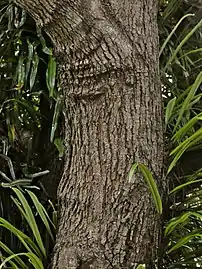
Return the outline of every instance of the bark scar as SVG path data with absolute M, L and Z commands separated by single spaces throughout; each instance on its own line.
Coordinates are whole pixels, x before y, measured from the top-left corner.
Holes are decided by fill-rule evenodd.
M 83 263 L 80 259 L 80 263 L 78 267 L 76 268 L 79 269 L 93 269 L 94 268 L 93 264 L 96 259 L 95 257 L 94 257 L 90 259 L 84 262 Z

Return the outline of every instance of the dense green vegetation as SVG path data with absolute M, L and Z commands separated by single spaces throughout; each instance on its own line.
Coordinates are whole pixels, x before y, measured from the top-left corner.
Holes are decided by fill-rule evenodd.
M 54 198 L 51 193 L 47 193 L 47 189 L 42 178 L 48 176 L 45 182 L 50 181 L 50 172 L 47 168 L 52 160 L 58 161 L 63 155 L 62 137 L 57 127 L 62 106 L 62 97 L 56 87 L 56 63 L 51 50 L 48 46 L 48 42 L 36 27 L 34 21 L 22 10 L 7 1 L 1 2 L 0 7 L 0 82 L 1 87 L 0 102 L 0 169 L 1 181 L 0 232 L 1 262 L 6 257 L 15 253 L 32 253 L 30 257 L 24 254 L 13 258 L 10 264 L 15 269 L 15 262 L 22 268 L 28 268 L 21 256 L 27 256 L 31 263 L 39 263 L 41 268 L 47 264 L 49 254 L 53 246 L 56 224 L 56 211 L 50 198 Z
M 202 169 L 201 156 L 201 145 L 202 140 L 201 131 L 201 119 L 202 105 L 201 101 L 202 79 L 202 49 L 201 45 L 202 23 L 201 16 L 197 16 L 202 11 L 184 1 L 169 1 L 159 13 L 159 23 L 161 48 L 160 53 L 160 62 L 161 78 L 165 110 L 165 140 L 169 163 L 167 168 L 167 176 L 170 180 L 170 192 L 168 197 L 169 205 L 169 212 L 167 206 L 164 213 L 167 217 L 166 229 L 164 230 L 166 246 L 164 250 L 167 254 L 164 256 L 165 268 L 195 268 L 200 267 L 202 255 L 201 235 L 202 221 L 201 208 L 201 174 Z
M 63 154 L 62 131 L 63 124 L 62 107 L 63 98 L 60 89 L 56 87 L 57 82 L 56 61 L 52 55 L 51 44 L 47 36 L 38 29 L 32 19 L 22 10 L 6 0 L 1 0 L 0 5 L 0 148 L 0 257 L 2 269 L 6 262 L 7 268 L 46 268 L 54 241 L 55 231 L 57 224 L 57 212 L 53 203 L 55 197 L 52 190 L 48 189 L 48 185 L 52 185 L 51 180 L 46 178 L 47 174 L 60 177 L 58 170 Z M 167 1 L 161 0 L 159 9 L 160 65 L 161 84 L 165 115 L 165 146 L 166 150 L 165 165 L 165 177 L 169 178 L 170 184 L 170 189 L 166 198 L 163 202 L 164 235 L 158 263 L 159 268 L 199 268 L 202 262 L 202 190 L 201 186 L 202 178 L 202 130 L 201 126 L 202 112 L 201 92 L 202 88 L 202 21 L 200 17 L 201 7 L 196 3 L 192 5 L 186 1 L 171 0 Z M 54 170 L 47 169 L 55 163 Z M 158 205 L 159 213 L 162 207 Z

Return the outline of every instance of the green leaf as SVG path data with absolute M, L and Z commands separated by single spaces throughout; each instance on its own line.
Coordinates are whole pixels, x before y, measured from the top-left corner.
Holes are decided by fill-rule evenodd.
M 16 178 L 13 165 L 11 160 L 7 155 L 1 154 L 0 153 L 0 157 L 7 161 L 11 176 L 14 181 Z
M 28 49 L 28 57 L 25 59 L 27 60 L 26 67 L 26 71 L 25 78 L 26 82 L 27 82 L 30 71 L 31 63 L 33 59 L 34 48 L 32 44 L 30 43 L 29 39 L 27 39 Z
M 198 233 L 193 233 L 191 234 L 183 237 L 175 244 L 174 245 L 167 253 L 168 254 L 186 245 L 186 243 L 190 241 L 190 240 L 195 238 L 198 237 L 202 238 L 202 234 Z
M 176 102 L 176 97 L 175 97 L 169 101 L 166 108 L 165 117 L 165 122 L 166 126 L 168 124 L 173 112 L 174 107 Z
M 30 80 L 29 78 L 30 84 L 30 89 L 31 91 L 35 83 L 38 69 L 39 62 L 39 58 L 37 54 L 37 52 L 35 52 L 33 58 L 32 62 L 32 66 L 30 74 Z
M 33 253 L 17 253 L 19 254 L 14 254 L 10 256 L 3 261 L 0 266 L 0 269 L 4 268 L 5 264 L 11 260 L 16 258 L 17 257 L 21 256 L 25 256 L 29 258 L 29 262 L 32 264 L 35 269 L 44 269 L 43 265 L 40 259 Z
M 64 146 L 63 142 L 61 138 L 55 138 L 54 143 L 54 144 L 56 147 L 59 153 L 59 156 L 60 158 L 63 157 L 64 153 Z
M 134 164 L 133 164 L 129 172 L 129 179 L 128 179 L 131 184 L 132 180 L 132 179 L 135 172 L 138 167 L 138 164 L 136 163 Z
M 48 55 L 52 55 L 52 49 L 50 49 L 46 46 L 46 42 L 45 39 L 42 34 L 41 29 L 42 28 L 36 27 L 37 35 L 42 45 L 42 51 L 46 54 Z
M 158 189 L 155 181 L 151 173 L 148 169 L 147 167 L 142 164 L 139 164 L 138 167 L 141 171 L 144 176 L 145 179 L 148 185 L 152 195 L 154 201 L 156 206 L 157 212 L 160 214 L 162 214 L 162 203 L 160 195 L 158 191 Z
M 19 266 L 18 266 L 13 262 L 10 260 L 7 262 L 12 266 L 10 267 L 7 266 L 6 269 L 19 269 Z M 8 257 L 0 256 L 0 260 L 2 261 L 6 259 Z M 25 268 L 27 269 L 27 267 Z
M 191 212 L 188 212 L 183 214 L 179 217 L 175 218 L 170 221 L 165 230 L 165 235 L 168 235 L 174 231 L 179 224 L 184 224 L 182 223 L 186 224 L 186 220 L 188 219 L 191 214 Z
M 10 118 L 7 117 L 6 120 L 8 131 L 9 142 L 13 145 L 16 137 L 16 131 L 15 127 L 13 123 L 11 123 Z
M 45 171 L 42 171 L 32 174 L 27 175 L 27 177 L 31 178 L 32 179 L 43 176 L 49 173 L 51 171 L 47 170 L 43 170 Z
M 49 221 L 53 224 L 49 217 L 47 212 L 43 206 L 39 201 L 35 194 L 32 192 L 27 190 L 27 191 L 33 202 L 38 213 L 48 232 L 51 237 L 52 240 L 54 240 L 53 234 L 52 234 L 49 223 L 48 221 Z
M 34 122 L 37 122 L 37 116 L 36 118 L 37 112 L 34 108 L 33 105 L 29 104 L 28 101 L 29 100 L 17 99 L 10 99 L 10 102 L 12 102 L 12 101 L 17 103 L 20 104 L 21 107 L 25 109 L 26 109 L 26 110 L 32 118 Z
M 57 129 L 59 117 L 62 110 L 63 105 L 63 101 L 62 97 L 58 97 L 56 102 L 54 112 L 52 124 L 50 139 L 51 142 L 53 142 L 56 129 Z
M 55 58 L 51 55 L 50 54 L 49 59 L 48 66 L 46 74 L 46 82 L 49 92 L 49 97 L 54 97 L 54 93 L 56 77 L 56 63 Z
M 50 201 L 52 200 L 47 201 L 49 202 L 53 210 L 52 217 L 53 222 L 54 226 L 55 230 L 58 224 L 58 216 L 57 211 L 54 206 L 52 202 Z
M 18 25 L 18 28 L 22 27 L 24 24 L 26 20 L 26 12 L 23 8 L 22 10 L 21 13 L 22 11 L 21 19 Z
M 176 187 L 171 191 L 170 192 L 169 194 L 172 194 L 180 190 L 185 187 L 195 183 L 202 182 L 202 179 L 198 179 L 200 180 L 195 180 L 189 181 L 180 185 L 179 185 Z
M 3 179 L 7 180 L 9 182 L 13 181 L 12 180 L 6 176 L 6 174 L 1 171 L 0 170 L 0 175 L 1 175 Z
M 187 145 L 189 145 L 190 142 L 194 141 L 198 138 L 201 138 L 202 140 L 202 129 L 200 129 L 197 131 L 192 135 L 179 144 L 170 154 L 170 156 L 177 154 L 177 152 L 178 152 Z
M 139 264 L 136 269 L 146 269 L 146 265 L 144 264 Z
M 164 69 L 164 71 L 165 71 L 176 57 L 177 53 L 179 52 L 182 47 L 190 38 L 202 25 L 202 20 L 200 20 L 198 24 L 190 31 L 180 43 L 177 47 L 168 61 Z
M 32 252 L 32 249 L 35 249 L 35 245 L 31 239 L 26 235 L 22 232 L 16 228 L 11 224 L 9 222 L 2 218 L 0 218 L 0 226 L 4 227 L 5 228 L 16 236 L 18 237 L 18 238 L 24 246 L 29 252 Z
M 9 249 L 9 247 L 4 244 L 4 243 L 0 241 L 0 246 L 7 254 L 11 255 L 15 254 Z M 15 259 L 15 261 L 22 267 L 20 268 L 27 269 L 27 267 L 25 263 L 24 263 L 22 259 L 17 256 Z
M 202 52 L 202 48 L 197 49 L 191 50 L 186 53 L 177 59 L 179 60 L 184 57 L 188 55 L 197 53 Z
M 170 40 L 172 36 L 176 31 L 178 27 L 185 18 L 192 16 L 194 16 L 194 14 L 187 14 L 183 16 L 175 26 L 169 35 L 164 42 L 161 48 L 160 47 L 159 57 L 160 57 L 163 51 L 167 44 Z
M 166 4 L 164 3 L 166 2 L 167 5 L 166 6 L 165 10 L 163 11 L 162 18 L 162 22 L 166 21 L 170 16 L 172 16 L 173 13 L 178 10 L 179 4 L 179 0 L 173 0 L 171 1 L 165 1 L 162 3 Z
M 6 188 L 10 187 L 9 188 L 11 187 L 18 186 L 26 186 L 31 184 L 32 182 L 32 180 L 28 179 L 17 179 L 19 180 L 15 180 L 10 183 L 1 183 L 1 186 Z
M 42 241 L 40 233 L 33 214 L 32 210 L 29 205 L 24 195 L 18 189 L 14 188 L 13 189 L 13 190 L 16 194 L 24 209 L 25 214 L 24 215 L 32 231 L 38 245 L 41 250 L 41 251 L 45 258 L 46 256 L 46 251 Z
M 20 58 L 18 63 L 17 72 L 18 79 L 17 84 L 17 88 L 20 89 L 24 86 L 25 80 L 25 66 L 24 62 L 25 58 L 21 57 Z
M 200 114 L 194 117 L 189 121 L 181 128 L 178 130 L 172 138 L 172 139 L 174 142 L 178 140 L 183 138 L 194 125 L 200 120 L 202 120 L 202 113 L 200 113 Z
M 151 173 L 145 165 L 141 164 L 134 164 L 131 169 L 129 173 L 129 182 L 131 182 L 132 177 L 137 168 L 141 171 L 148 186 L 151 192 L 154 202 L 156 206 L 157 212 L 160 214 L 162 214 L 162 203 L 160 195 L 158 191 L 158 189 L 155 181 Z
M 190 216 L 195 217 L 201 220 L 202 220 L 202 215 L 198 213 L 194 212 L 187 212 L 183 213 L 181 216 L 171 219 L 171 220 L 167 226 L 165 231 L 165 235 L 168 235 L 173 232 L 176 228 L 178 226 L 182 224 L 183 225 L 187 224 L 187 220 L 188 220 Z
M 42 261 L 33 253 L 27 253 L 24 255 L 28 257 L 30 262 L 33 266 L 35 269 L 44 269 L 44 267 Z
M 202 82 L 202 70 L 197 77 L 194 83 L 191 87 L 189 92 L 185 100 L 182 105 L 182 109 L 181 107 L 180 112 L 174 129 L 173 132 L 175 132 L 185 112 L 188 108 L 195 94 Z
M 170 156 L 174 155 L 175 156 L 168 169 L 167 174 L 168 175 L 176 164 L 185 151 L 190 148 L 194 145 L 197 145 L 198 142 L 202 140 L 202 129 L 197 130 L 192 136 L 188 138 L 177 146 L 170 154 Z

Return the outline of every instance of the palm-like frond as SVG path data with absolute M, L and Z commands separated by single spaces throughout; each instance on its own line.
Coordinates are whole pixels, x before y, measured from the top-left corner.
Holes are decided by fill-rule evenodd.
M 171 182 L 171 189 L 175 188 L 170 195 L 170 212 L 167 225 L 166 223 L 165 237 L 168 242 L 165 250 L 167 254 L 164 257 L 164 268 L 196 268 L 200 266 L 202 259 L 202 242 L 201 238 L 202 232 L 201 228 L 202 222 L 200 206 L 202 202 L 201 189 L 201 176 L 202 162 L 198 162 L 198 165 L 193 164 L 192 158 L 196 160 L 202 147 L 201 130 L 201 116 L 202 108 L 201 104 L 202 68 L 202 47 L 200 41 L 202 37 L 202 22 L 199 17 L 194 15 L 199 11 L 199 7 L 193 6 L 193 2 L 170 0 L 172 1 L 162 1 L 162 7 L 159 14 L 160 40 L 163 46 L 161 51 L 160 60 L 160 64 L 162 87 L 165 109 L 165 118 L 166 124 L 165 137 L 167 144 L 167 151 L 169 156 L 170 165 L 168 169 L 168 176 Z
M 57 148 L 60 152 L 60 159 L 62 156 L 62 141 L 59 137 L 55 141 L 55 136 L 58 132 L 57 126 L 60 126 L 61 115 L 62 101 L 56 87 L 56 64 L 50 49 L 43 47 L 51 45 L 49 41 L 46 37 L 46 43 L 41 44 L 42 34 L 39 38 L 35 23 L 23 10 L 16 6 L 10 1 L 1 1 L 0 2 L 0 111 L 0 183 L 1 187 L 0 198 L 0 215 L 19 229 L 26 230 L 27 226 L 17 209 L 15 202 L 10 199 L 11 192 L 10 188 L 16 187 L 21 191 L 25 188 L 32 188 L 35 183 L 43 189 L 37 192 L 39 198 L 44 197 L 43 203 L 47 206 L 47 200 L 49 196 L 41 182 L 37 183 L 37 175 L 41 177 L 49 162 L 53 160 L 57 161 L 58 157 Z M 4 230 L 0 226 L 0 238 L 9 248 L 16 253 L 23 251 L 22 245 L 13 234 Z M 50 249 L 52 245 L 43 227 L 42 220 L 39 220 L 40 225 L 39 229 L 42 236 L 46 243 L 46 250 Z M 30 193 L 24 192 L 28 200 L 33 198 L 37 205 L 37 198 L 29 197 Z M 38 214 L 44 215 L 42 207 L 37 207 Z M 50 135 L 56 146 L 50 143 Z M 46 221 L 46 230 L 50 230 Z M 58 115 L 53 120 L 53 114 Z M 60 102 L 60 107 L 56 104 Z M 54 65 L 54 74 L 52 71 Z M 49 177 L 55 177 L 54 174 Z M 54 210 L 54 219 L 56 214 Z

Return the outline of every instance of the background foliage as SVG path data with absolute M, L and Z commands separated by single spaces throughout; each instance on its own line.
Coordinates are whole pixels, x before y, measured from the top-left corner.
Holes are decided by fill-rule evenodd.
M 47 37 L 45 39 L 39 29 L 36 29 L 35 23 L 25 12 L 8 1 L 0 1 L 0 121 L 0 217 L 0 234 L 1 262 L 9 255 L 13 259 L 5 264 L 14 268 L 34 268 L 42 268 L 48 264 L 48 256 L 52 249 L 55 233 L 57 212 L 50 199 L 54 201 L 57 183 L 61 175 L 62 158 L 63 154 L 62 135 L 62 95 L 56 87 L 56 62 L 52 54 L 50 43 Z M 20 256 L 15 257 L 14 253 Z
M 57 79 L 56 73 L 57 69 L 56 62 L 52 54 L 51 44 L 47 36 L 36 28 L 34 21 L 22 10 L 7 0 L 1 0 L 0 5 L 0 149 L 0 242 L 2 267 L 13 268 L 45 268 L 49 261 L 49 254 L 52 248 L 57 224 L 57 212 L 50 199 L 55 200 L 55 192 L 61 173 L 63 151 L 62 135 L 63 123 L 62 108 L 63 98 L 60 89 L 56 87 Z M 201 91 L 202 87 L 202 49 L 201 45 L 202 35 L 202 6 L 201 1 L 160 0 L 158 22 L 159 22 L 161 87 L 165 110 L 165 143 L 167 155 L 167 176 L 170 182 L 170 189 L 167 198 L 168 202 L 163 204 L 163 216 L 165 222 L 163 244 L 159 252 L 158 268 L 197 268 L 201 266 L 202 260 L 202 213 L 201 209 L 202 197 L 201 179 L 202 173 L 202 131 L 201 127 L 202 113 Z M 146 171 L 150 178 L 150 172 Z
M 165 110 L 165 140 L 168 157 L 168 167 L 167 176 L 170 181 L 170 192 L 168 196 L 169 201 L 168 206 L 164 213 L 167 220 L 165 227 L 165 246 L 163 250 L 166 253 L 163 258 L 163 268 L 196 268 L 201 267 L 202 256 L 201 225 L 202 218 L 201 203 L 202 193 L 201 184 L 202 160 L 201 149 L 202 143 L 201 128 L 202 104 L 201 100 L 202 80 L 202 48 L 201 44 L 202 36 L 202 5 L 201 1 L 172 1 L 162 1 L 161 8 L 159 14 L 159 24 L 161 48 L 160 53 L 160 64 L 162 87 Z

